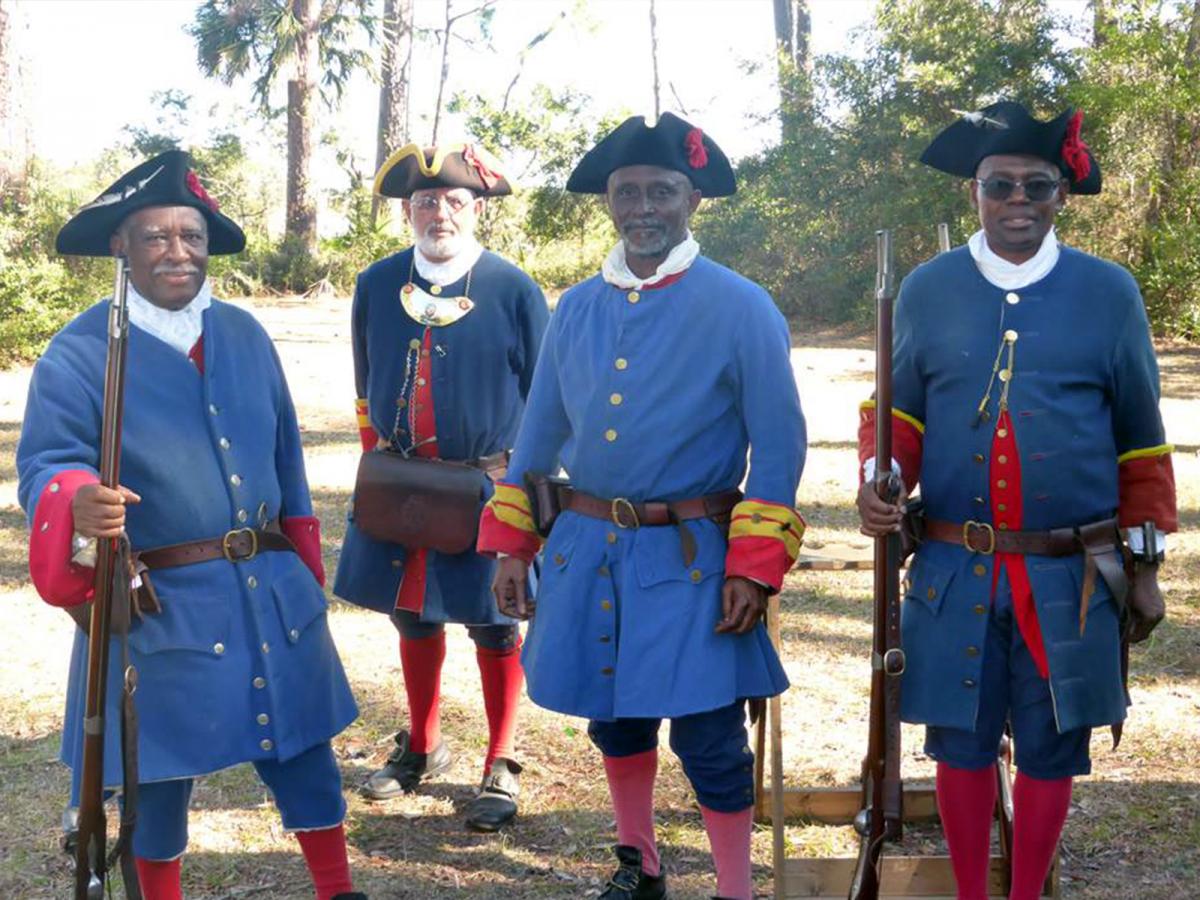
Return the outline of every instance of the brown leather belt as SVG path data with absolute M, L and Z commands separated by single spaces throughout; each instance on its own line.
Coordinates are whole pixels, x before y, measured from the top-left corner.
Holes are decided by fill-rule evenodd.
M 1057 557 L 1083 552 L 1086 546 L 1102 542 L 1115 545 L 1117 539 L 1117 522 L 1113 518 L 1079 528 L 1062 528 L 1045 531 L 1010 531 L 998 530 L 989 523 L 972 520 L 962 523 L 927 518 L 924 523 L 924 538 L 959 545 L 980 554 L 1008 553 Z
M 230 530 L 220 537 L 169 545 L 137 552 L 136 559 L 146 569 L 159 569 L 193 564 L 223 558 L 231 562 L 249 561 L 262 551 L 285 551 L 296 552 L 295 546 L 283 532 L 277 518 L 260 529 L 242 528 Z
M 586 494 L 569 487 L 560 489 L 562 508 L 594 518 L 609 521 L 621 528 L 633 528 L 677 524 L 682 521 L 708 518 L 720 524 L 727 523 L 733 509 L 742 499 L 742 493 L 736 489 L 684 500 L 665 502 L 660 501 L 634 502 L 625 498 L 603 499 Z

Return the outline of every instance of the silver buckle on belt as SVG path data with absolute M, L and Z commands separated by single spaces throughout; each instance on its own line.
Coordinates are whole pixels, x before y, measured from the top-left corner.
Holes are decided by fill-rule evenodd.
M 995 553 L 997 539 L 995 531 L 991 524 L 972 520 L 964 522 L 962 531 L 963 543 L 967 549 L 989 556 Z M 970 537 L 972 528 L 984 529 L 989 538 L 989 544 L 986 549 L 978 549 L 973 546 Z

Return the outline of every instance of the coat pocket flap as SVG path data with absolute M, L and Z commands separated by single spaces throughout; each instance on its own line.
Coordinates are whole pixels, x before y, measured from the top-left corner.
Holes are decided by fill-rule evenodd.
M 290 643 L 294 644 L 298 642 L 307 628 L 327 612 L 327 603 L 324 593 L 309 570 L 301 565 L 293 571 L 273 580 L 272 591 L 276 607 L 285 636 Z
M 905 597 L 925 608 L 935 615 L 939 613 L 947 591 L 955 575 L 955 569 L 932 563 L 918 556 L 912 565 L 907 582 Z
M 233 606 L 227 597 L 172 596 L 161 593 L 162 613 L 145 616 L 130 630 L 129 643 L 139 653 L 147 655 L 168 651 L 192 651 L 217 656 L 224 655 L 230 634 L 229 625 Z

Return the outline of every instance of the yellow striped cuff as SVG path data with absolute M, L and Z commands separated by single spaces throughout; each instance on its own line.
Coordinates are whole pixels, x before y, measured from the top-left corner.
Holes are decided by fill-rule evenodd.
M 523 531 L 536 533 L 528 497 L 522 489 L 503 483 L 496 483 L 494 495 L 487 504 L 498 521 Z
M 1152 447 L 1135 449 L 1126 452 L 1118 456 L 1118 464 L 1124 463 L 1135 459 L 1152 457 L 1166 455 L 1173 453 L 1174 449 L 1174 445 L 1170 444 L 1163 444 Z
M 799 552 L 805 528 L 803 521 L 794 509 L 780 505 L 751 500 L 744 500 L 735 506 L 732 512 L 729 536 L 730 540 L 740 537 L 768 537 L 783 541 L 790 559 L 795 559 Z
M 893 406 L 892 415 L 910 424 L 917 429 L 919 433 L 923 434 L 925 430 L 924 424 L 915 417 Z M 865 401 L 860 404 L 860 411 L 864 411 L 870 409 L 875 409 L 877 405 L 875 399 Z
M 364 398 L 356 398 L 355 403 L 355 409 L 357 420 L 358 428 L 367 428 L 371 427 L 368 400 Z

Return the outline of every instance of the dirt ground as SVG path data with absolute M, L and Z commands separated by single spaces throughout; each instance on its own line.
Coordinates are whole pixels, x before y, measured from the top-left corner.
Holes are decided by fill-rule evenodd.
M 601 766 L 581 723 L 524 704 L 518 750 L 525 767 L 521 819 L 500 836 L 479 836 L 462 831 L 462 811 L 478 781 L 486 737 L 472 648 L 461 629 L 450 629 L 444 692 L 444 730 L 457 758 L 451 771 L 417 795 L 371 806 L 352 789 L 385 758 L 400 720 L 401 679 L 394 631 L 383 617 L 335 602 L 330 621 L 363 714 L 336 742 L 349 798 L 348 832 L 358 887 L 379 898 L 580 898 L 594 896 L 610 871 L 614 833 Z M 1162 579 L 1171 617 L 1134 656 L 1133 710 L 1120 751 L 1112 752 L 1106 732 L 1093 737 L 1094 773 L 1078 783 L 1063 843 L 1063 897 L 1075 900 L 1127 897 L 1168 900 L 1200 894 L 1200 452 L 1200 348 L 1167 345 L 1161 356 L 1168 435 L 1176 444 L 1175 466 L 1184 532 L 1174 538 Z M 14 457 L 29 374 L 25 368 L 0 375 L 0 896 L 31 900 L 69 895 L 70 861 L 58 850 L 59 822 L 69 779 L 56 757 L 72 625 L 65 615 L 40 603 L 27 581 L 24 518 L 17 505 Z M 787 782 L 796 786 L 853 783 L 866 740 L 870 574 L 791 573 L 782 597 L 782 654 L 794 686 L 783 700 Z M 323 527 L 326 570 L 333 571 L 358 454 L 348 333 L 349 303 L 342 297 L 314 301 L 280 300 L 248 302 L 276 338 L 304 426 L 310 482 Z M 310 898 L 303 862 L 250 769 L 243 767 L 204 779 L 195 792 L 183 884 L 188 898 Z M 810 524 L 809 547 L 837 542 L 868 546 L 855 530 L 852 506 L 856 404 L 870 391 L 873 363 L 869 341 L 837 333 L 797 334 L 794 362 L 809 423 L 810 449 L 799 501 Z M 715 890 L 700 815 L 676 760 L 664 752 L 658 791 L 658 832 L 676 900 L 708 899 Z M 795 823 L 786 831 L 790 856 L 851 855 L 855 844 L 850 828 Z M 763 827 L 754 834 L 755 877 L 760 893 L 770 892 L 771 833 Z M 920 733 L 905 728 L 905 778 L 926 780 L 933 769 L 920 755 Z M 903 853 L 943 851 L 937 829 L 909 830 Z

